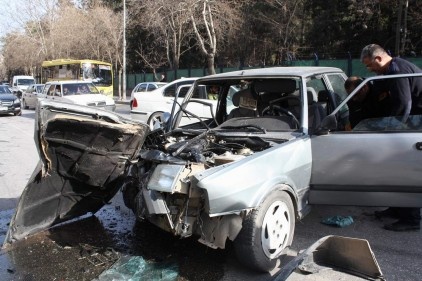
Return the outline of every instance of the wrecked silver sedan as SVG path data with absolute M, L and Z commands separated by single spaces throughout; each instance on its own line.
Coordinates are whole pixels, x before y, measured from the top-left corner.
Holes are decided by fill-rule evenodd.
M 346 76 L 340 69 L 324 67 L 287 67 L 249 70 L 214 75 L 198 79 L 179 105 L 176 101 L 170 114 L 163 113 L 163 123 L 152 131 L 147 125 L 124 119 L 112 113 L 83 107 L 46 102 L 41 103 L 37 115 L 35 134 L 41 160 L 21 197 L 15 216 L 12 220 L 6 240 L 12 242 L 53 225 L 89 212 L 94 213 L 121 189 L 126 204 L 140 220 L 146 220 L 179 237 L 198 236 L 200 242 L 212 248 L 224 248 L 228 240 L 232 240 L 239 260 L 246 265 L 261 271 L 272 271 L 293 241 L 295 221 L 307 214 L 310 204 L 358 205 L 367 206 L 422 206 L 422 158 L 416 156 L 414 144 L 420 141 L 422 126 L 400 130 L 380 129 L 373 125 L 353 131 L 343 131 L 348 118 L 347 98 L 343 87 Z M 218 87 L 218 101 L 216 111 L 212 104 L 194 98 L 204 89 L 212 86 Z M 406 180 L 402 175 L 411 158 L 412 169 L 406 169 Z M 386 122 L 386 118 L 380 118 L 379 123 Z M 397 146 L 399 142 L 410 146 Z

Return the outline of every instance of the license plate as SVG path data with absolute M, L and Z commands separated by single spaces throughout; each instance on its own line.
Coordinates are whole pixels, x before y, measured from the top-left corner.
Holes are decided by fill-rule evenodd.
M 8 109 L 8 107 L 5 107 L 1 106 L 0 109 L 0 111 L 7 111 Z

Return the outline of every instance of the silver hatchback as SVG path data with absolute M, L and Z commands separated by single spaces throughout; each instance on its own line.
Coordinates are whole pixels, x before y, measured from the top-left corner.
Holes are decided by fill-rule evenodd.
M 239 259 L 243 264 L 261 271 L 271 271 L 285 254 L 293 239 L 295 223 L 308 213 L 312 204 L 374 206 L 422 207 L 422 128 L 422 116 L 411 116 L 406 123 L 399 122 L 394 116 L 364 120 L 351 131 L 344 130 L 348 120 L 347 102 L 359 89 L 347 96 L 344 90 L 345 75 L 340 69 L 327 67 L 283 67 L 277 68 L 255 69 L 219 74 L 198 79 L 190 89 L 180 106 L 174 106 L 162 128 L 151 131 L 147 125 L 123 118 L 112 113 L 74 106 L 64 107 L 57 103 L 43 102 L 42 111 L 37 113 L 36 140 L 41 158 L 41 162 L 23 193 L 15 216 L 10 224 L 6 240 L 12 242 L 47 227 L 86 213 L 98 211 L 118 190 L 122 190 L 125 203 L 135 214 L 137 219 L 150 221 L 162 229 L 180 237 L 196 236 L 200 242 L 212 248 L 225 248 L 227 240 L 232 240 Z M 213 103 L 194 99 L 200 88 L 216 84 L 220 89 L 215 113 L 206 118 L 193 114 L 187 108 L 189 103 L 197 103 L 210 112 L 214 112 Z M 185 126 L 179 126 L 181 120 L 188 117 L 198 121 Z M 229 94 L 231 103 L 226 102 Z

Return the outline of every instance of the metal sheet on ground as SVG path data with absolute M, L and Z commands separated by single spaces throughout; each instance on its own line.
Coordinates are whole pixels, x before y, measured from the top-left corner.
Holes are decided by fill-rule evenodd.
M 2 251 L 0 258 L 0 280 L 4 281 L 21 280 L 93 280 L 99 277 L 101 273 L 110 268 L 121 257 L 128 256 L 141 257 L 147 264 L 154 264 L 156 268 L 178 268 L 177 280 L 222 280 L 226 251 L 211 251 L 206 247 L 201 245 L 194 239 L 188 239 L 180 240 L 148 223 L 136 223 L 134 215 L 130 211 L 119 204 L 113 203 L 103 208 L 94 216 L 88 216 L 58 226 L 13 244 Z M 3 217 L 7 220 L 6 216 L 3 212 Z

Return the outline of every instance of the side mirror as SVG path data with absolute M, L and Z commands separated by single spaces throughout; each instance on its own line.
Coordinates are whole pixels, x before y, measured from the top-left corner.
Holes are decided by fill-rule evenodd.
M 319 128 L 317 129 L 316 134 L 319 135 L 323 135 L 328 134 L 329 131 L 337 129 L 338 124 L 337 123 L 337 119 L 335 115 L 333 114 L 325 117 L 322 121 Z

